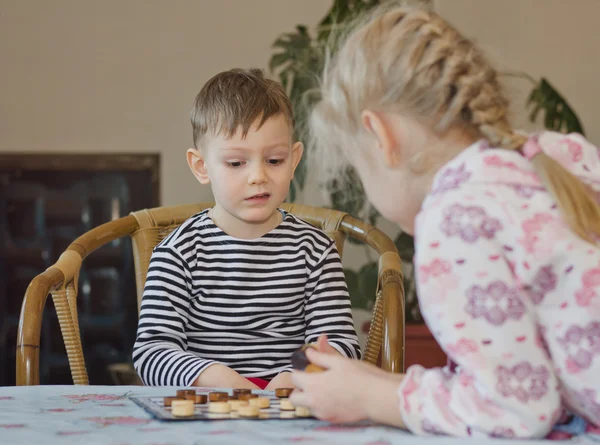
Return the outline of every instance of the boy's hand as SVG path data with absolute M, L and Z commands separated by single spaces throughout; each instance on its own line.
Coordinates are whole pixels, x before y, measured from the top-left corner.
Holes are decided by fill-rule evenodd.
M 282 372 L 274 378 L 268 384 L 265 389 L 268 390 L 274 390 L 278 388 L 294 388 L 292 381 L 292 372 Z
M 244 388 L 254 390 L 260 389 L 258 386 L 252 383 L 231 368 L 221 364 L 213 364 L 203 371 L 194 382 L 191 386 L 199 386 L 219 388 Z

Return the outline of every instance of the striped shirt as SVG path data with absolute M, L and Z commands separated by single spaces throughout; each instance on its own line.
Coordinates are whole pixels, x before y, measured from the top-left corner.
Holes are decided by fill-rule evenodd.
M 261 238 L 244 240 L 229 236 L 215 225 L 208 215 L 208 211 L 204 211 L 187 220 L 155 248 L 150 262 L 133 353 L 133 365 L 146 385 L 190 386 L 209 365 L 219 363 L 229 367 L 246 377 L 273 378 L 282 371 L 291 369 L 290 355 L 303 344 L 316 341 L 320 334 L 327 333 L 331 345 L 346 357 L 360 358 L 360 350 L 352 318 L 351 307 L 340 258 L 334 242 L 321 231 L 285 211 L 282 223 Z

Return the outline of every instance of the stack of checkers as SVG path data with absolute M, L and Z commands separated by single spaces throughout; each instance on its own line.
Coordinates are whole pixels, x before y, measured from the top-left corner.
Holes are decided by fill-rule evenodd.
M 227 392 L 211 392 L 207 394 L 199 394 L 194 390 L 177 390 L 175 397 L 163 397 L 164 407 L 169 407 L 173 416 L 179 418 L 188 418 L 194 416 L 196 405 L 207 405 L 207 411 L 210 418 L 264 418 L 263 411 L 271 407 L 271 399 L 254 394 L 250 389 L 234 389 L 231 395 Z M 287 418 L 310 417 L 311 413 L 307 408 L 294 406 L 288 399 L 293 389 L 289 388 L 280 388 L 275 390 L 275 395 L 279 400 L 280 418 Z

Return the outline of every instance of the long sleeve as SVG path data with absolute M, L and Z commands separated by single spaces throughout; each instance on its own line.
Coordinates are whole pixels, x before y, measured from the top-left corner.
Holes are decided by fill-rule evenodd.
M 142 301 L 136 341 L 133 350 L 134 367 L 146 385 L 161 386 L 190 386 L 202 371 L 216 362 L 203 359 L 187 351 L 188 345 L 186 330 L 190 301 L 192 276 L 186 263 L 176 251 L 170 248 L 157 247 L 152 254 Z
M 342 263 L 333 240 L 330 245 L 325 251 L 311 272 L 306 285 L 307 298 L 305 307 L 306 333 L 306 343 L 315 342 L 320 334 L 327 334 L 329 341 L 333 347 L 346 357 L 355 358 L 360 358 L 361 352 L 354 326 L 352 316 L 351 305 L 343 271 Z
M 411 366 L 398 390 L 401 414 L 407 427 L 416 434 L 445 434 L 455 436 L 480 436 L 542 438 L 550 431 L 559 411 L 560 401 L 557 378 L 539 335 L 535 314 L 513 274 L 509 257 L 513 247 L 501 241 L 511 217 L 481 188 L 470 194 L 449 192 L 429 203 L 417 219 L 416 252 L 415 262 L 421 311 L 431 331 L 444 350 L 458 366 L 456 373 L 440 368 L 426 370 L 419 366 Z

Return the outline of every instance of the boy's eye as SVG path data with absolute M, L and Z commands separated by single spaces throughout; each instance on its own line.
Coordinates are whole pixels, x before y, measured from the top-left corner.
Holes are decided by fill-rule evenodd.
M 267 162 L 271 165 L 278 165 L 282 163 L 283 161 L 283 159 L 269 159 Z
M 243 161 L 233 161 L 231 162 L 226 162 L 226 163 L 229 167 L 238 168 L 236 167 L 241 167 L 243 165 Z

